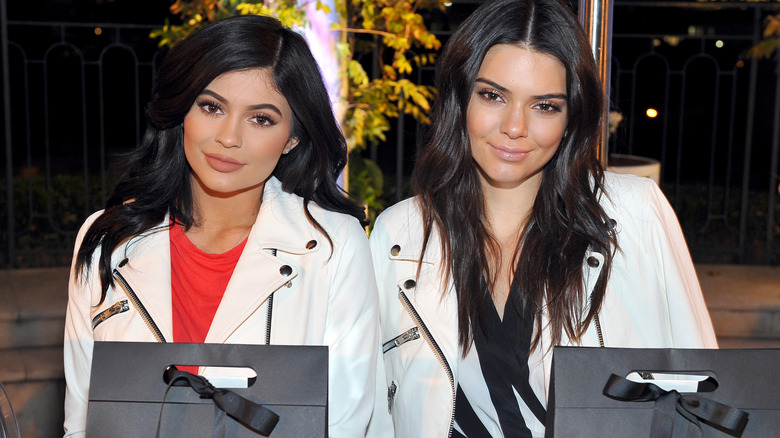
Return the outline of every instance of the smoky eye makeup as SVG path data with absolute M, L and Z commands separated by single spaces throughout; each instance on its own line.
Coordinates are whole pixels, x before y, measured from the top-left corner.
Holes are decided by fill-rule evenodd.
M 196 99 L 196 104 L 204 113 L 209 114 L 216 114 L 222 112 L 222 108 L 220 104 L 216 102 L 206 99 Z

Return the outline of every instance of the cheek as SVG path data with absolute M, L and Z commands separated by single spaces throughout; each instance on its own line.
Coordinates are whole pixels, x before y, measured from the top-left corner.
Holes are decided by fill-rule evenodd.
M 185 149 L 187 149 L 193 145 L 201 135 L 199 128 L 199 124 L 195 121 L 191 110 L 185 117 L 183 123 L 183 138 Z
M 491 127 L 496 124 L 494 118 L 490 112 L 477 110 L 469 110 L 467 113 L 467 129 L 469 136 L 472 140 L 482 137 L 491 131 Z
M 535 139 L 539 146 L 547 148 L 552 148 L 557 149 L 562 139 L 565 128 L 565 124 L 559 123 L 557 122 L 541 121 L 534 130 L 535 134 Z
M 271 161 L 276 162 L 281 156 L 283 151 L 287 144 L 290 135 L 283 130 L 265 131 L 261 131 L 257 132 L 253 132 L 245 138 L 245 144 L 251 149 L 252 153 L 255 157 L 264 161 Z
M 189 113 L 185 118 L 183 124 L 183 135 L 182 137 L 185 156 L 190 165 L 193 166 L 193 160 L 197 160 L 201 145 L 207 140 L 203 124 L 195 120 Z

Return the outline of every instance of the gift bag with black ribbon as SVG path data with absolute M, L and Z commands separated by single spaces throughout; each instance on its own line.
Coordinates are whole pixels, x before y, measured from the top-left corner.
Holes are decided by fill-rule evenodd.
M 119 438 L 130 437 L 249 437 L 270 436 L 276 438 L 327 437 L 327 398 L 328 348 L 324 346 L 299 346 L 166 343 L 96 342 L 94 348 L 89 397 L 86 436 Z M 196 375 L 181 369 L 197 372 L 200 365 L 204 376 Z
M 780 379 L 777 374 L 780 363 L 780 349 L 650 349 L 571 347 L 554 347 L 545 437 L 613 438 L 716 438 L 725 437 L 762 438 L 780 436 Z

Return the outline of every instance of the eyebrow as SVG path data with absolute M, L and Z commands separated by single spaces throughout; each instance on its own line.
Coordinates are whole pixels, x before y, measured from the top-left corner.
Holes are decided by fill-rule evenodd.
M 547 94 L 533 96 L 534 99 L 540 99 L 544 100 L 551 99 L 559 99 L 566 100 L 568 96 L 564 93 L 551 93 Z M 500 85 L 494 82 L 484 78 L 477 78 L 475 82 L 480 82 L 486 84 L 499 90 L 503 92 L 510 92 L 507 88 Z
M 276 113 L 280 116 L 283 116 L 281 111 L 274 105 L 269 103 L 262 104 L 252 105 L 247 108 L 249 110 L 258 110 L 265 109 L 270 110 Z M 198 96 L 207 95 L 212 97 L 222 103 L 227 105 L 228 103 L 227 99 L 215 92 L 208 89 L 204 89 Z

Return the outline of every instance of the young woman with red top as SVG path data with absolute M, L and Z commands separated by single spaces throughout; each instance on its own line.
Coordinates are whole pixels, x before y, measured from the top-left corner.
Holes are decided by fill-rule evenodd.
M 144 140 L 129 157 L 126 171 L 103 210 L 89 217 L 78 234 L 70 282 L 64 348 L 66 382 L 65 437 L 85 435 L 93 341 L 186 342 L 305 345 L 329 345 L 329 389 L 328 429 L 331 436 L 364 436 L 371 415 L 378 354 L 378 321 L 377 296 L 367 239 L 361 225 L 364 209 L 349 200 L 336 183 L 346 161 L 346 144 L 333 115 L 321 75 L 304 39 L 269 17 L 239 16 L 208 25 L 171 49 L 157 73 Z

